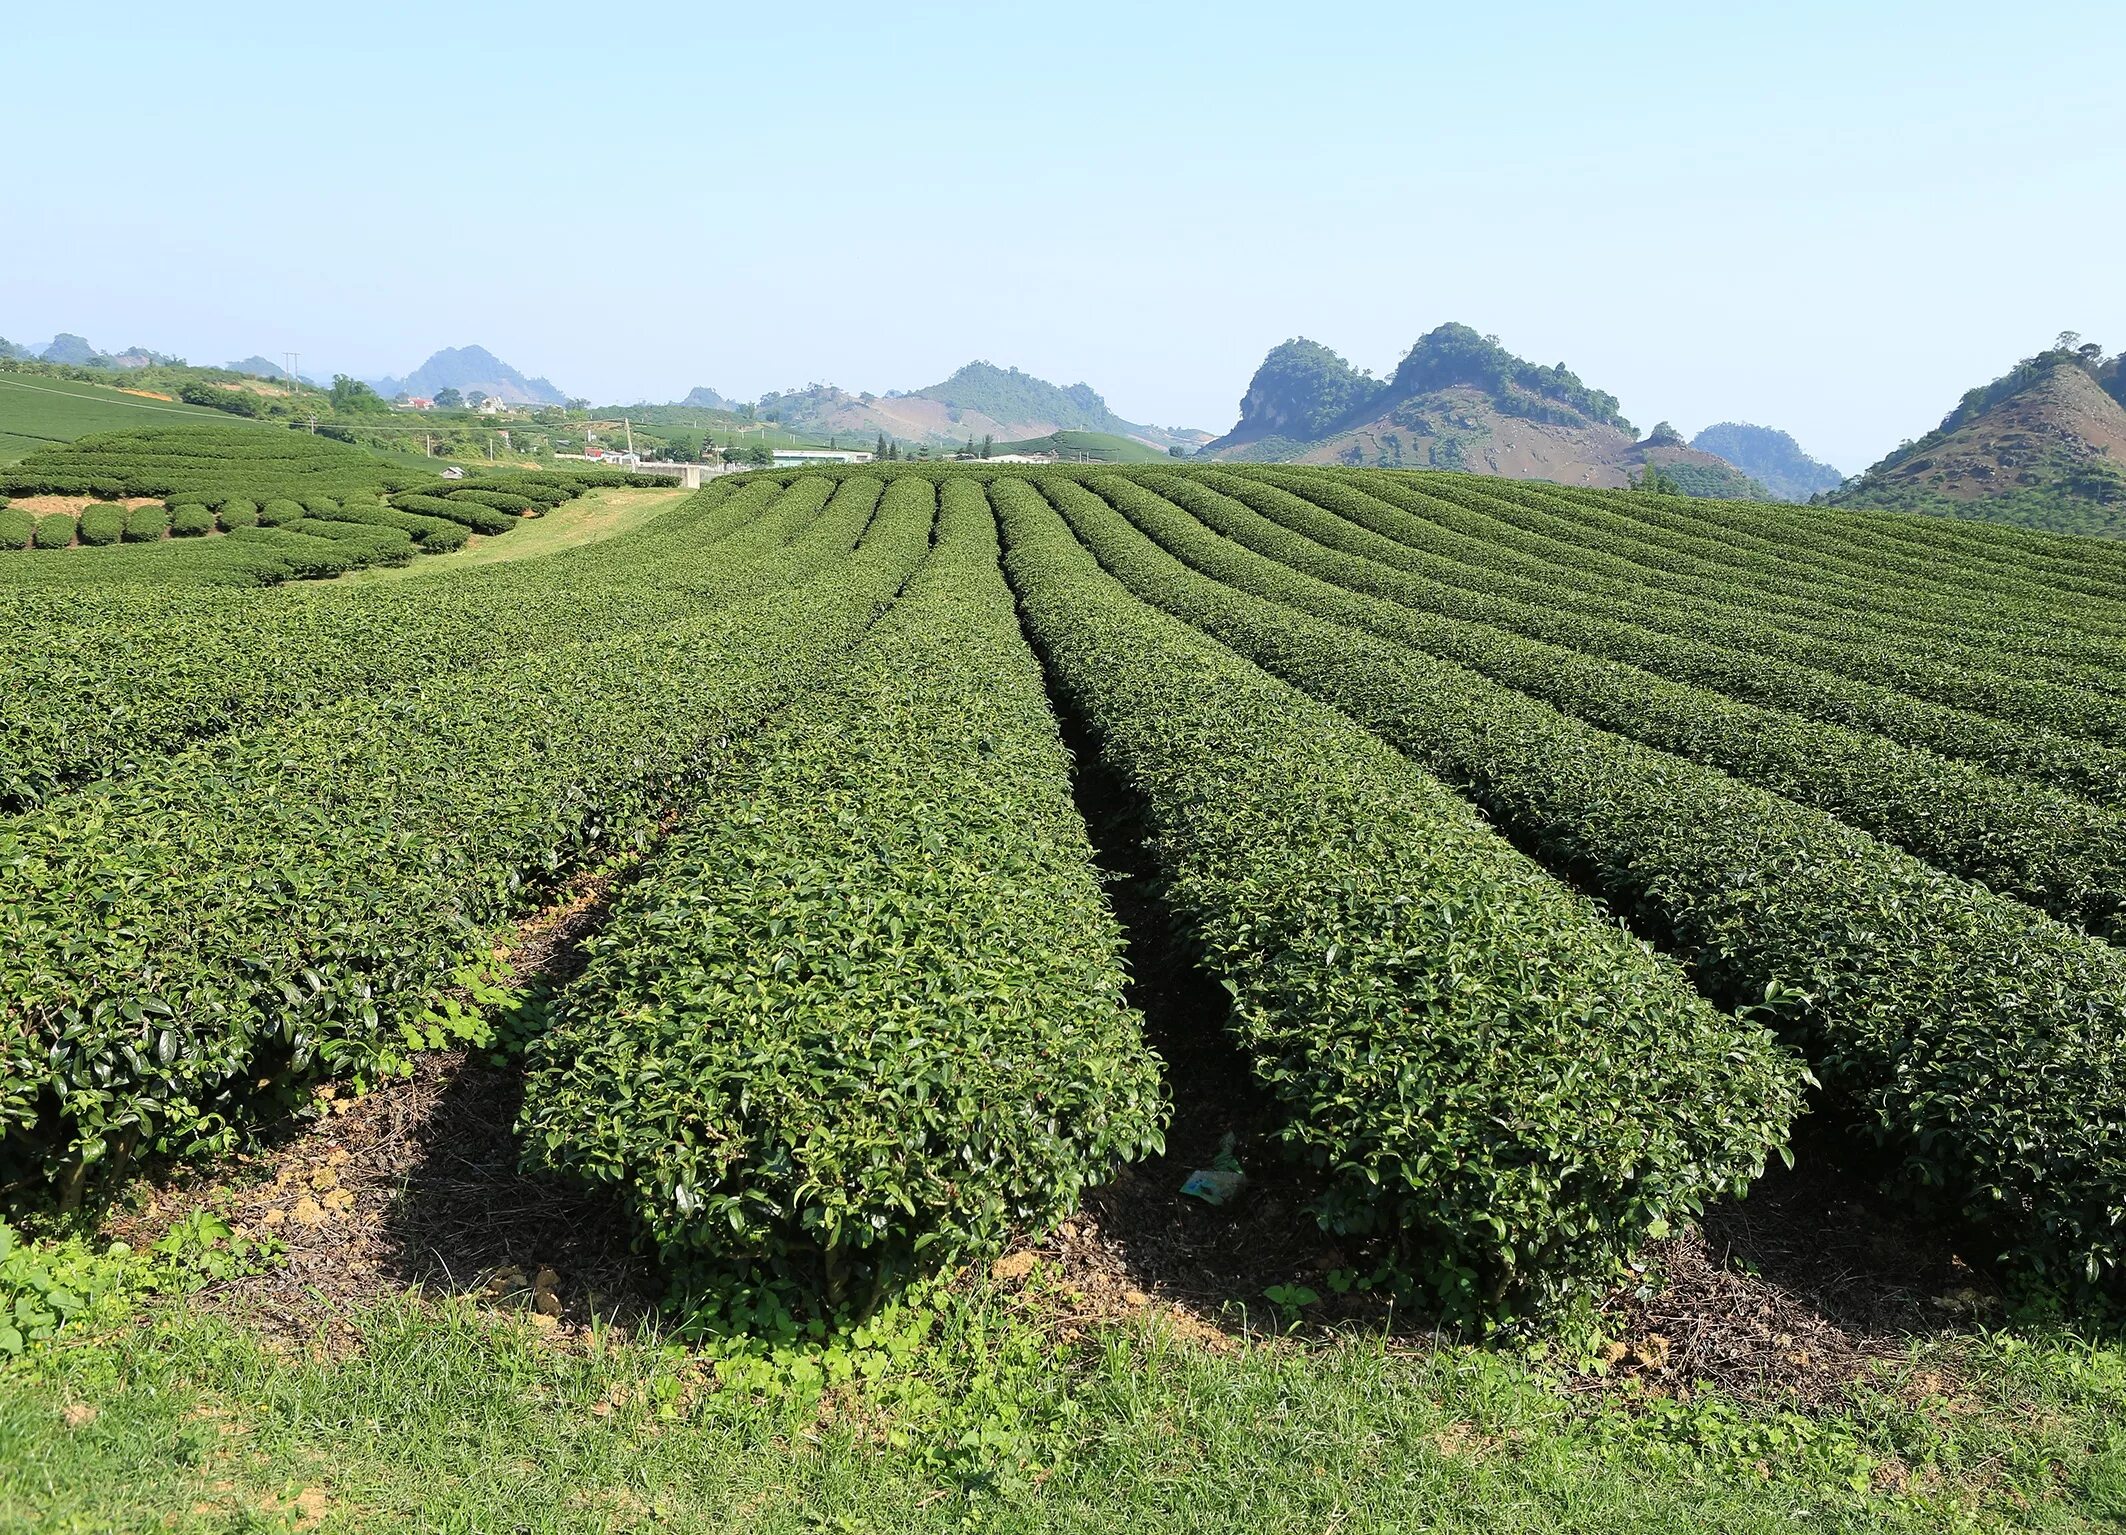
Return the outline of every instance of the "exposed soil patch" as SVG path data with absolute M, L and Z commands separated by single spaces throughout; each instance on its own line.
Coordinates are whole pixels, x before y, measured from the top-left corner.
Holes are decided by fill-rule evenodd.
M 148 1192 L 142 1208 L 108 1222 L 109 1234 L 137 1243 L 153 1241 L 190 1210 L 212 1207 L 243 1236 L 270 1236 L 285 1246 L 285 1260 L 265 1272 L 216 1286 L 202 1301 L 294 1339 L 341 1332 L 336 1319 L 360 1306 L 411 1290 L 472 1294 L 527 1312 L 539 1326 L 575 1332 L 596 1317 L 626 1321 L 646 1314 L 660 1292 L 651 1261 L 633 1249 L 631 1226 L 613 1199 L 569 1181 L 525 1172 L 514 1127 L 521 1098 L 520 1072 L 460 1048 L 419 1057 L 411 1074 L 357 1097 L 343 1085 L 320 1085 L 306 1110 L 268 1131 L 260 1151 L 210 1169 L 184 1169 Z M 554 904 L 519 926 L 507 953 L 517 984 L 560 984 L 580 966 L 579 942 L 600 922 L 619 881 L 605 873 L 579 878 Z
M 1837 1404 L 1852 1384 L 1903 1358 L 1912 1342 L 1998 1319 L 2001 1298 L 1988 1280 L 1957 1256 L 1945 1235 L 1913 1220 L 1886 1197 L 1836 1169 L 1833 1149 L 1804 1147 L 1795 1171 L 1775 1170 L 1759 1181 L 1747 1199 L 1715 1207 L 1701 1225 L 1654 1249 L 1648 1283 L 1618 1292 L 1604 1309 L 1606 1327 L 1627 1351 L 1610 1354 L 1615 1376 L 1669 1389 L 1710 1385 L 1745 1399 Z
M 77 516 L 88 506 L 115 506 L 131 510 L 142 506 L 162 504 L 162 497 L 127 497 L 105 502 L 85 495 L 37 494 L 9 497 L 9 507 L 37 517 L 62 512 Z
M 1847 1177 L 1802 1167 L 1767 1175 L 1746 1200 L 1714 1208 L 1702 1224 L 1646 1251 L 1644 1279 L 1611 1295 L 1600 1308 L 1600 1330 L 1611 1339 L 1599 1369 L 1574 1378 L 1577 1391 L 1682 1396 L 1710 1388 L 1744 1400 L 1834 1411 L 1848 1403 L 1851 1388 L 1904 1358 L 1915 1340 L 1948 1335 L 1999 1318 L 2000 1298 L 1937 1234 L 1908 1221 L 1885 1199 Z M 1376 1297 L 1334 1294 L 1325 1280 L 1333 1270 L 1365 1272 L 1372 1264 L 1363 1247 L 1320 1232 L 1307 1209 L 1314 1181 L 1277 1157 L 1268 1119 L 1234 1112 L 1235 1098 L 1211 1091 L 1180 1105 L 1168 1155 L 1140 1164 L 1089 1196 L 1082 1214 L 1000 1264 L 1000 1275 L 1023 1274 L 1034 1257 L 1066 1283 L 1066 1301 L 1088 1321 L 1158 1309 L 1191 1336 L 1216 1342 L 1280 1331 L 1287 1321 L 1262 1293 L 1272 1285 L 1306 1285 L 1322 1298 L 1308 1308 L 1301 1336 L 1356 1325 L 1425 1345 L 1442 1337 L 1435 1317 L 1394 1309 Z M 1206 1164 L 1224 1130 L 1238 1123 L 1250 1183 L 1246 1196 L 1232 1208 L 1210 1209 L 1178 1192 L 1190 1168 Z

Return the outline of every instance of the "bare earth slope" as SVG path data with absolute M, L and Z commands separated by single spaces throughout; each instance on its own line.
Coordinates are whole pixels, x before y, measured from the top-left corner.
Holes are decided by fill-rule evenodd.
M 1897 450 L 1829 499 L 1834 502 L 1994 521 L 2058 532 L 2126 538 L 2126 409 L 2080 358 L 2056 350 L 2025 361 L 2010 373 L 1971 394 L 1934 432 Z
M 1952 500 L 1967 502 L 2003 496 L 2047 482 L 2079 468 L 2106 462 L 2126 469 L 2126 412 L 2084 369 L 2062 365 L 1977 417 L 1930 441 L 1923 441 L 1912 456 L 1889 460 L 1876 471 L 1887 486 L 1910 485 Z

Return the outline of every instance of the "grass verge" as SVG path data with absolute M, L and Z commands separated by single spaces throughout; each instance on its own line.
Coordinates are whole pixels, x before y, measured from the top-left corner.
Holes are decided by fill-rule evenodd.
M 1015 1284 L 983 1277 L 922 1295 L 853 1334 L 818 1342 L 770 1329 L 735 1344 L 710 1324 L 694 1342 L 600 1330 L 565 1335 L 461 1301 L 399 1298 L 346 1317 L 335 1342 L 290 1347 L 209 1312 L 159 1303 L 130 1320 L 74 1329 L 0 1373 L 0 1528 L 51 1530 L 846 1530 L 1203 1531 L 2102 1530 L 2126 1517 L 2126 1367 L 2119 1352 L 2061 1340 L 2003 1337 L 1957 1342 L 1951 1389 L 1930 1344 L 1828 1414 L 1747 1408 L 1717 1396 L 1583 1396 L 1543 1362 L 1453 1345 L 1406 1347 L 1368 1336 L 1191 1341 L 1149 1317 L 1080 1331 L 1056 1325 L 1065 1299 L 1039 1268 Z

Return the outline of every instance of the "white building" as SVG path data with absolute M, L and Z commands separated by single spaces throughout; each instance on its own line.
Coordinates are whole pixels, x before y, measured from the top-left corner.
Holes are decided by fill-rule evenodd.
M 850 464 L 870 463 L 875 456 L 870 450 L 802 449 L 773 449 L 773 461 L 777 467 L 821 463 Z

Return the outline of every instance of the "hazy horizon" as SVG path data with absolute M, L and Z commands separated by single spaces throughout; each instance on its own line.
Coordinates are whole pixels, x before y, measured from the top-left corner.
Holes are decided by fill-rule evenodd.
M 676 399 L 698 384 L 738 399 L 818 381 L 881 393 L 933 384 L 973 357 L 1097 389 L 1128 419 L 1225 431 L 1265 350 L 1303 334 L 1382 374 L 1429 328 L 1456 319 L 1616 394 L 1639 428 L 1744 420 L 1779 428 L 1848 473 L 1933 426 L 1961 395 L 2068 329 L 2126 348 L 2122 139 L 2126 29 L 2109 6 L 2041 0 L 2007 15 L 1979 5 L 1748 8 L 1637 5 L 1629 23 L 1544 1 L 1504 24 L 1373 6 L 1077 6 L 1063 19 L 922 5 L 796 22 L 649 7 L 617 39 L 552 6 L 467 7 L 388 25 L 250 6 L 217 7 L 217 21 L 129 5 L 18 22 L 13 120 L 66 125 L 25 176 L 0 256 L 0 335 L 39 345 L 57 330 L 212 362 L 299 350 L 306 374 L 403 375 L 436 349 L 472 344 L 599 403 Z

